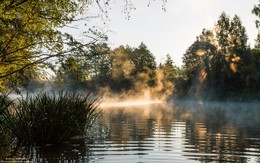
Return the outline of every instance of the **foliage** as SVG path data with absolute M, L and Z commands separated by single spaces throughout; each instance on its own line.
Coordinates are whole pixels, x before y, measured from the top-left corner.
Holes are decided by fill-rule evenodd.
M 134 48 L 132 52 L 129 55 L 130 60 L 134 67 L 135 71 L 134 73 L 138 73 L 142 72 L 146 68 L 153 70 L 157 69 L 156 68 L 156 65 L 155 58 L 151 52 L 149 50 L 146 45 L 142 42 L 138 47 L 139 48 Z
M 85 48 L 93 45 L 98 42 L 107 40 L 105 34 L 94 27 L 85 27 L 83 34 L 86 38 L 85 41 L 78 41 L 69 34 L 61 31 L 62 28 L 76 21 L 86 21 L 99 16 L 89 16 L 88 12 L 90 6 L 97 5 L 101 12 L 101 17 L 106 16 L 112 2 L 108 0 L 103 1 L 99 0 L 71 0 L 49 1 L 45 0 L 41 1 L 29 0 L 1 0 L 0 3 L 0 92 L 9 87 L 15 88 L 28 83 L 28 79 L 32 78 L 31 73 L 44 68 L 48 67 L 53 69 L 54 65 L 52 60 L 62 60 L 68 56 L 75 55 L 84 52 Z M 123 4 L 123 11 L 128 17 L 130 12 L 130 11 L 134 9 L 133 3 L 129 0 L 124 0 L 119 3 Z M 163 0 L 163 6 L 165 5 L 165 1 Z
M 81 0 L 76 1 L 72 0 L 52 1 L 14 0 L 0 1 L 0 91 L 4 91 L 8 88 L 25 87 L 28 85 L 29 79 L 35 79 L 39 74 L 39 70 L 43 68 L 49 67 L 56 73 L 57 81 L 65 87 L 72 89 L 83 86 L 94 90 L 103 87 L 108 87 L 116 91 L 123 91 L 131 89 L 137 85 L 136 83 L 152 87 L 156 86 L 156 73 L 158 69 L 163 70 L 164 76 L 176 86 L 180 86 L 177 92 L 181 92 L 181 94 L 192 94 L 198 96 L 206 96 L 210 95 L 224 98 L 232 93 L 241 95 L 243 91 L 256 93 L 260 90 L 258 84 L 260 80 L 259 75 L 259 34 L 256 40 L 255 49 L 251 49 L 247 43 L 248 39 L 245 28 L 237 14 L 232 18 L 226 14 L 222 13 L 213 28 L 208 30 L 204 29 L 197 39 L 187 50 L 183 57 L 184 66 L 183 67 L 184 74 L 179 74 L 169 55 L 167 55 L 166 61 L 157 68 L 155 58 L 143 42 L 137 48 L 126 46 L 120 46 L 112 50 L 102 41 L 106 41 L 107 37 L 93 27 L 84 32 L 87 42 L 83 42 L 76 39 L 71 35 L 60 31 L 61 28 L 77 20 L 82 13 L 87 13 L 90 5 L 97 4 L 103 16 L 106 16 L 112 2 L 108 0 L 103 1 Z M 123 10 L 128 18 L 130 10 L 134 9 L 133 3 L 128 0 L 123 0 Z M 259 29 L 259 4 L 254 7 L 252 13 L 257 16 L 256 25 Z M 88 21 L 88 17 L 82 19 Z M 167 1 L 163 1 L 163 5 Z M 149 5 L 153 2 L 149 1 Z
M 175 66 L 173 61 L 170 55 L 168 53 L 166 56 L 166 60 L 164 61 L 165 62 L 159 65 L 159 69 L 162 69 L 167 80 L 172 82 L 176 82 L 175 81 L 178 77 L 177 66 Z
M 156 65 L 155 58 L 144 43 L 141 43 L 137 48 L 133 48 L 128 46 L 121 46 L 113 50 L 111 54 L 111 61 L 112 65 L 111 70 L 111 75 L 112 82 L 110 83 L 110 87 L 115 88 L 118 90 L 127 90 L 132 89 L 135 85 L 135 84 L 140 82 L 144 85 L 153 86 L 155 83 L 155 75 Z
M 78 62 L 77 58 L 73 57 L 68 57 L 63 63 L 62 61 L 61 68 L 62 72 L 63 71 L 62 78 L 63 76 L 64 87 L 66 88 L 70 88 L 70 86 L 79 84 L 80 83 L 84 81 L 84 80 L 87 76 L 88 75 L 84 73 L 88 71 L 86 70 L 85 70 L 81 67 L 80 66 Z M 59 75 L 61 75 L 60 73 Z
M 142 75 L 140 74 L 147 74 L 149 79 L 144 81 L 147 81 L 148 85 L 154 85 L 156 65 L 155 58 L 144 43 L 141 43 L 138 48 L 134 48 L 127 46 L 120 46 L 112 50 L 108 46 L 107 44 L 104 43 L 91 46 L 85 50 L 83 55 L 71 56 L 67 58 L 62 63 L 61 67 L 57 70 L 56 70 L 59 81 L 61 82 L 63 81 L 66 88 L 70 87 L 75 88 L 77 87 L 77 83 L 81 83 L 80 89 L 85 86 L 89 86 L 91 90 L 99 89 L 99 87 L 109 87 L 113 90 L 118 91 L 131 89 L 136 81 L 136 79 L 140 79 Z
M 132 52 L 132 48 L 128 46 L 118 46 L 120 47 L 116 48 L 109 54 L 111 62 L 110 78 L 111 82 L 109 86 L 115 91 L 126 90 L 128 90 L 132 88 L 133 84 L 131 80 L 131 74 L 134 68 L 133 64 L 131 62 L 129 57 Z
M 252 71 L 256 65 L 253 62 L 253 56 L 247 43 L 248 39 L 246 32 L 239 17 L 236 14 L 232 19 L 224 13 L 222 13 L 219 18 L 215 27 L 211 30 L 204 29 L 201 35 L 197 37 L 197 39 L 187 50 L 183 57 L 186 80 L 187 80 L 184 90 L 186 90 L 188 94 L 208 98 L 224 98 L 229 95 L 236 96 L 235 94 L 247 91 L 255 84 L 255 81 L 249 79 L 253 78 L 256 74 Z M 189 84 L 189 89 L 187 90 L 187 84 Z
M 110 76 L 111 65 L 109 57 L 110 49 L 105 43 L 100 43 L 102 44 L 98 44 L 92 45 L 84 49 L 80 54 L 72 55 L 65 57 L 61 61 L 61 66 L 57 68 L 59 69 L 53 70 L 56 72 L 56 76 L 57 76 L 56 80 L 66 88 L 74 89 L 78 87 L 81 88 L 85 86 L 83 85 L 92 82 L 97 84 L 101 84 L 101 85 L 107 81 Z
M 77 93 L 74 93 L 61 91 L 59 92 L 49 92 L 41 93 L 34 95 L 30 95 L 28 94 L 25 98 L 19 99 L 18 104 L 14 106 L 14 108 L 9 110 L 9 113 L 6 119 L 5 125 L 8 127 L 11 132 L 17 139 L 19 144 L 30 145 L 36 144 L 37 145 L 52 144 L 56 144 L 69 139 L 75 136 L 82 135 L 89 130 L 92 125 L 98 117 L 100 113 L 98 110 L 98 98 L 92 98 L 90 94 L 83 96 Z
M 260 3 L 257 4 L 259 5 L 255 5 L 252 11 L 253 14 L 257 16 L 258 19 L 260 18 Z M 260 24 L 259 20 L 256 20 L 255 24 L 256 22 L 256 26 L 258 29 Z M 260 1 L 259 0 L 259 2 L 260 2 Z
M 260 26 L 260 19 L 259 21 L 260 17 L 260 0 L 258 4 L 259 5 L 255 5 L 252 11 L 252 13 L 257 17 L 257 21 L 256 19 L 255 23 L 258 30 Z M 259 31 L 256 39 L 255 48 L 260 48 L 260 34 Z
M 90 53 L 91 58 L 88 58 L 89 63 L 84 65 L 90 69 L 90 79 L 101 85 L 105 84 L 109 79 L 111 74 L 111 67 L 112 63 L 110 55 L 111 51 L 107 44 L 103 43 L 104 44 L 98 44 L 94 46 L 91 46 L 90 50 L 89 54 Z
M 1 73 L 0 78 L 4 78 L 11 75 L 22 71 L 28 68 L 35 69 L 34 64 L 41 62 L 49 57 L 47 53 L 46 55 L 41 48 L 50 49 L 54 52 L 61 49 L 62 38 L 61 33 L 56 29 L 72 21 L 77 11 L 76 10 L 79 6 L 75 3 L 70 2 L 69 0 L 61 1 L 43 1 L 23 0 L 15 1 L 7 0 L 0 3 L 0 40 L 0 66 Z

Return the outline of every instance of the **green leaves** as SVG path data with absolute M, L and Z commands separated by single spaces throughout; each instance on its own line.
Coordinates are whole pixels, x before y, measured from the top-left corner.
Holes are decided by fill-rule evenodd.
M 19 0 L 15 1 L 11 0 L 6 0 L 0 3 L 0 91 L 2 91 L 1 87 L 3 88 L 9 85 L 11 80 L 21 80 L 17 74 L 21 74 L 25 76 L 30 76 L 27 72 L 36 71 L 39 69 L 38 64 L 47 64 L 47 61 L 51 58 L 58 57 L 64 54 L 64 45 L 74 41 L 63 36 L 59 29 L 75 20 L 76 15 L 80 14 L 80 10 L 88 6 L 90 4 L 82 0 L 76 1 L 71 0 L 49 1 Z M 79 50 L 71 48 L 70 51 Z M 16 86 L 21 85 L 18 81 Z
M 253 65 L 251 53 L 247 42 L 248 38 L 245 27 L 242 24 L 240 18 L 236 15 L 232 18 L 222 12 L 215 26 L 212 30 L 203 29 L 202 34 L 198 36 L 196 41 L 189 47 L 183 57 L 185 72 L 186 76 L 190 82 L 190 89 L 193 93 L 198 95 L 207 92 L 214 92 L 217 96 L 221 97 L 228 92 L 232 92 L 241 91 L 247 87 L 248 83 L 245 79 L 246 78 L 253 75 L 253 73 L 244 73 L 249 71 Z M 254 86 L 254 81 L 250 83 Z
M 159 68 L 163 70 L 165 74 L 166 79 L 173 82 L 178 77 L 177 66 L 175 66 L 173 61 L 169 54 L 167 54 L 166 57 L 166 59 L 163 64 L 160 64 Z
M 260 23 L 259 19 L 260 17 L 260 3 L 257 5 L 255 5 L 252 11 L 253 14 L 257 16 L 258 20 L 255 21 L 257 29 L 258 27 L 259 29 Z

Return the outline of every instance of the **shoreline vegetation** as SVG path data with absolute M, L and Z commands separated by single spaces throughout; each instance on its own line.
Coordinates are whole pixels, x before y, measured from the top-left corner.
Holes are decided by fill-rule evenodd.
M 260 99 L 260 33 L 256 36 L 254 48 L 249 45 L 247 31 L 242 21 L 238 15 L 230 16 L 223 11 L 212 28 L 202 30 L 183 54 L 183 67 L 177 67 L 173 60 L 174 55 L 166 54 L 165 59 L 160 63 L 156 63 L 155 57 L 143 41 L 135 48 L 125 44 L 112 49 L 108 43 L 106 35 L 94 28 L 90 28 L 89 35 L 90 42 L 79 41 L 70 34 L 59 31 L 57 27 L 61 28 L 73 22 L 76 16 L 95 3 L 105 8 L 111 5 L 109 1 L 104 4 L 97 1 L 86 3 L 81 0 L 76 3 L 64 2 L 44 2 L 25 1 L 18 4 L 7 1 L 0 5 L 0 20 L 0 27 L 4 32 L 0 32 L 0 93 L 5 93 L 14 90 L 18 92 L 44 92 L 48 90 L 70 90 L 74 91 L 87 90 L 102 96 L 108 94 L 140 96 L 161 97 L 165 98 L 172 97 L 177 99 L 190 98 L 208 100 L 230 100 L 247 101 Z M 260 4 L 252 6 L 252 14 L 260 19 Z M 57 16 L 48 18 L 48 14 Z M 10 15 L 22 15 L 19 18 Z M 260 27 L 257 19 L 256 28 Z M 48 11 L 40 11 L 46 7 Z M 30 8 L 33 3 L 36 8 Z M 126 9 L 131 6 L 125 5 Z M 29 7 L 31 12 L 26 11 Z
M 88 38 L 82 42 L 68 33 L 64 33 L 60 29 L 71 24 L 79 16 L 95 2 L 105 15 L 112 2 L 99 0 L 87 2 L 83 0 L 71 1 L 37 1 L 31 0 L 15 1 L 5 0 L 0 3 L 0 144 L 0 161 L 5 151 L 5 147 L 16 146 L 43 146 L 49 144 L 58 144 L 74 137 L 84 135 L 98 119 L 102 112 L 99 108 L 99 98 L 78 92 L 89 91 L 101 96 L 105 95 L 125 97 L 145 97 L 184 101 L 187 100 L 199 102 L 221 101 L 226 102 L 232 101 L 241 102 L 259 102 L 260 98 L 260 33 L 256 38 L 255 47 L 250 47 L 246 30 L 238 15 L 231 17 L 224 12 L 220 14 L 215 26 L 209 29 L 203 29 L 183 55 L 183 67 L 177 67 L 172 59 L 173 55 L 167 54 L 163 63 L 156 63 L 155 56 L 142 41 L 138 47 L 131 47 L 127 45 L 122 45 L 113 49 L 109 46 L 107 36 L 95 27 L 86 28 L 84 34 Z M 19 95 L 26 91 L 32 93 L 17 99 L 12 99 L 8 93 L 13 91 Z M 253 7 L 252 13 L 259 19 L 260 15 L 260 4 Z M 127 14 L 131 8 L 127 0 L 124 6 Z M 259 21 L 256 20 L 256 29 L 260 27 Z M 65 90 L 55 92 L 51 90 Z M 85 21 L 89 20 L 88 16 Z
M 81 136 L 81 137 L 91 130 L 91 128 L 98 119 L 101 113 L 99 106 L 99 98 L 93 97 L 89 94 L 84 95 L 67 91 L 62 91 L 56 92 L 52 91 L 52 92 L 39 93 L 35 94 L 28 94 L 24 97 L 14 100 L 10 100 L 7 95 L 0 95 L 0 107 L 1 111 L 0 118 L 1 122 L 0 126 L 1 140 L 0 145 L 8 147 L 13 142 L 15 142 L 14 146 L 40 146 L 60 144 L 65 141 L 67 141 L 76 136 Z

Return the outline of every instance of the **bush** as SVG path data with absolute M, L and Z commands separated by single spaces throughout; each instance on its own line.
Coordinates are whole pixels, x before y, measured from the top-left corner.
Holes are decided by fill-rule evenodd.
M 19 99 L 18 103 L 16 104 L 12 110 L 9 110 L 7 121 L 8 128 L 10 129 L 12 134 L 17 138 L 18 144 L 23 145 L 35 145 L 56 144 L 69 139 L 74 136 L 83 135 L 92 125 L 98 117 L 100 113 L 98 109 L 98 98 L 91 98 L 89 94 L 83 96 L 77 93 L 74 93 L 61 91 L 59 92 L 51 92 L 41 93 L 34 95 L 28 95 L 24 98 Z

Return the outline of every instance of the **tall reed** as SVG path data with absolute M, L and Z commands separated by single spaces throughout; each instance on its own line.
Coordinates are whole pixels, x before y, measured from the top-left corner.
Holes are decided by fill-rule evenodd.
M 8 94 L 0 94 L 0 122 L 2 122 L 7 109 L 8 109 L 8 108 L 12 103 L 13 101 L 8 98 Z
M 11 132 L 17 139 L 18 143 L 24 145 L 35 145 L 56 144 L 69 139 L 73 137 L 73 136 L 84 135 L 90 128 L 99 116 L 100 112 L 98 108 L 98 104 L 99 102 L 98 98 L 91 98 L 91 94 L 83 95 L 78 94 L 80 93 L 75 93 L 64 91 L 57 92 L 49 92 L 41 93 L 34 95 L 27 95 L 26 97 L 19 99 L 18 103 L 9 112 L 9 118 L 7 118 L 7 125 Z
M 9 99 L 7 94 L 1 94 L 0 97 L 0 160 L 4 158 L 5 156 L 9 151 L 9 147 L 11 140 L 10 133 L 7 131 L 10 131 L 6 129 L 5 122 L 6 117 L 8 108 L 10 107 L 13 101 Z

